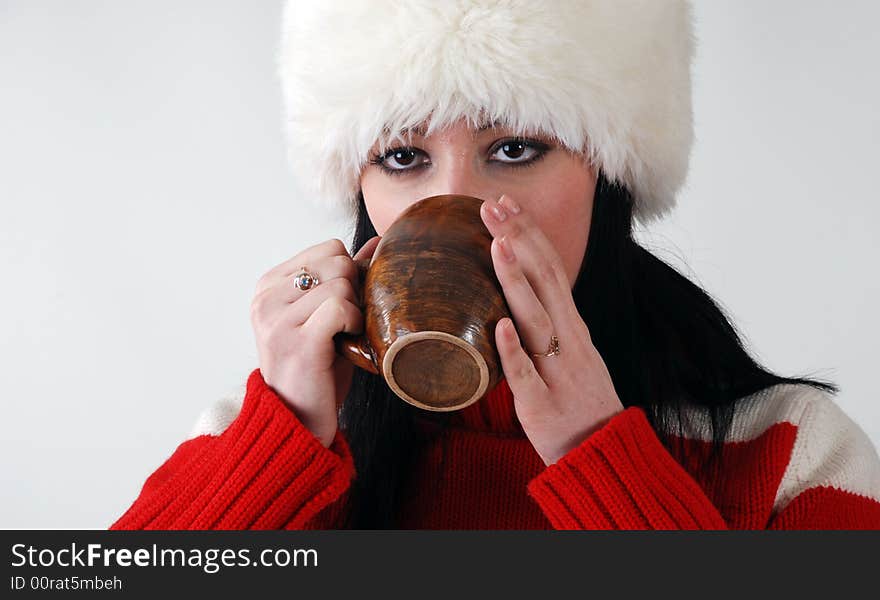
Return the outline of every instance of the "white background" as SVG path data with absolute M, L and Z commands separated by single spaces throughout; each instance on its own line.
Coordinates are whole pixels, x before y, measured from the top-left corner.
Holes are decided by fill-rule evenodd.
M 306 247 L 333 236 L 349 242 L 349 227 L 308 210 L 286 168 L 275 60 L 281 2 L 0 0 L 0 392 L 3 401 L 0 423 L 0 528 L 106 528 L 132 503 L 146 477 L 176 448 L 204 407 L 242 384 L 258 363 L 248 316 L 255 282 L 263 272 Z M 877 165 L 880 136 L 878 68 L 880 3 L 865 1 L 700 1 L 696 8 L 698 52 L 694 73 L 696 141 L 690 178 L 674 215 L 639 238 L 707 289 L 732 316 L 754 355 L 780 375 L 810 374 L 836 381 L 843 389 L 836 401 L 880 445 L 880 395 L 876 386 L 878 317 Z

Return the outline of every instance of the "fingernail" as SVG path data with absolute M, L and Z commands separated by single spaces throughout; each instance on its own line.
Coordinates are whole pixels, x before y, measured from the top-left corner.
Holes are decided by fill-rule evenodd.
M 507 334 L 511 340 L 517 340 L 518 336 L 512 318 L 506 323 L 506 327 L 505 327 Z
M 504 193 L 498 201 L 499 204 L 503 204 L 511 213 L 515 214 L 519 214 L 520 210 L 521 210 L 519 206 L 515 201 L 505 194 Z
M 507 214 L 503 207 L 497 204 L 492 205 L 491 209 L 496 218 L 500 221 L 504 221 L 507 217 Z
M 498 239 L 499 246 L 501 250 L 503 257 L 509 262 L 513 262 L 515 259 L 515 255 L 513 250 L 510 244 L 505 235 Z

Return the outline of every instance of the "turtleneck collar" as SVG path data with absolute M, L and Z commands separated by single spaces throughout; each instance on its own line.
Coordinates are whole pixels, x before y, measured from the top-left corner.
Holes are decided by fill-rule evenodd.
M 520 437 L 524 438 L 525 434 L 517 418 L 515 410 L 513 396 L 506 379 L 503 379 L 481 399 L 463 409 L 449 413 L 449 426 L 468 430 Z

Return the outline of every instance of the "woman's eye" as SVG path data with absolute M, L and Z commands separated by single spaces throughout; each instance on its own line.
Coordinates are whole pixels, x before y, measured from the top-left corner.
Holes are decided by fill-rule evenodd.
M 409 148 L 402 148 L 390 151 L 382 157 L 381 161 L 382 165 L 391 170 L 407 170 L 413 167 L 414 164 L 423 164 L 426 160 L 416 160 L 420 155 L 425 156 L 420 150 Z
M 510 140 L 502 143 L 492 154 L 493 157 L 498 155 L 497 162 L 508 163 L 523 163 L 528 162 L 540 153 L 540 149 L 536 148 L 535 144 L 529 142 L 517 140 Z

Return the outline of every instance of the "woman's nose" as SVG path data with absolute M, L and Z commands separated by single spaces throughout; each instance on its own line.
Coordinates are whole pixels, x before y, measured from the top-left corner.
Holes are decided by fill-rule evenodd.
M 448 160 L 443 164 L 436 167 L 424 190 L 424 197 L 446 194 L 466 195 L 481 199 L 497 198 L 501 192 L 496 193 L 497 182 L 493 181 L 465 156 L 457 156 L 452 160 Z

